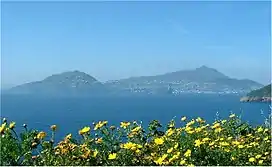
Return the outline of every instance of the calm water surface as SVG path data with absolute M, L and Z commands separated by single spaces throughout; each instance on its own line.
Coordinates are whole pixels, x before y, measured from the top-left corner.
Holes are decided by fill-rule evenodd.
M 92 122 L 100 120 L 108 120 L 110 124 L 119 125 L 119 121 L 128 121 L 137 120 L 142 121 L 145 126 L 152 120 L 156 119 L 165 124 L 171 119 L 175 117 L 177 121 L 183 116 L 191 117 L 191 118 L 200 116 L 210 122 L 216 118 L 216 113 L 219 112 L 219 117 L 227 117 L 232 112 L 242 116 L 242 119 L 255 125 L 264 123 L 264 116 L 268 116 L 270 109 L 268 103 L 240 103 L 239 100 L 240 97 L 235 95 L 207 95 L 193 94 L 191 95 L 185 95 L 177 97 L 169 96 L 164 96 L 156 97 L 152 96 L 140 97 L 108 97 L 86 98 L 56 98 L 10 95 L 3 95 L 1 98 L 1 117 L 5 117 L 16 122 L 17 126 L 27 123 L 29 127 L 47 131 L 52 124 L 57 124 L 59 132 L 58 131 L 57 138 L 62 137 L 71 132 L 76 134 L 79 128 L 88 125 L 92 125 Z

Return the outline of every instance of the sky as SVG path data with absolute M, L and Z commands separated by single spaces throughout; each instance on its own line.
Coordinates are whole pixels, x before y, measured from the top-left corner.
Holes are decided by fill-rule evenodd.
M 250 79 L 265 84 L 271 82 L 271 29 L 271 6 L 269 1 L 265 2 L 249 1 L 245 2 L 226 1 L 199 1 L 190 2 L 186 1 L 166 2 L 81 2 L 2 2 L 1 7 L 1 86 L 11 86 L 43 79 L 52 74 L 75 70 L 86 72 L 101 81 L 113 80 L 135 76 L 160 74 L 187 69 L 193 69 L 203 65 L 214 68 L 228 76 L 239 79 Z

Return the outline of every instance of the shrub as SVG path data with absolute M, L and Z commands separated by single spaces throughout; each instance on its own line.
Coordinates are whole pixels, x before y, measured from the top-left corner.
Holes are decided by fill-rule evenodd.
M 205 120 L 198 118 L 187 121 L 186 117 L 181 118 L 180 122 L 170 121 L 168 125 L 164 127 L 156 120 L 151 122 L 146 130 L 138 122 L 121 122 L 120 127 L 109 126 L 107 121 L 100 121 L 92 127 L 83 127 L 79 132 L 82 140 L 75 140 L 70 133 L 62 140 L 56 143 L 54 140 L 54 136 L 57 131 L 57 125 L 51 125 L 51 135 L 35 130 L 28 130 L 25 124 L 24 129 L 19 136 L 16 134 L 14 122 L 9 123 L 4 119 L 0 130 L 1 134 L 0 146 L 1 146 L 1 165 L 51 165 L 82 165 L 86 166 L 93 165 L 133 165 L 137 166 L 142 165 L 148 166 L 153 165 L 186 165 L 191 166 L 196 165 L 201 166 L 232 165 L 267 165 L 271 166 L 271 128 L 264 126 L 253 127 L 246 123 L 244 123 L 236 116 L 232 113 L 227 120 L 217 120 L 212 125 L 206 124 Z

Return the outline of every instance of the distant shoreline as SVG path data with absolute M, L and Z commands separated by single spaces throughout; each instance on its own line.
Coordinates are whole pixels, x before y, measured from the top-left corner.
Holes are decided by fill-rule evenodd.
M 270 97 L 257 97 L 245 96 L 241 98 L 240 101 L 243 102 L 270 102 L 271 103 L 272 102 L 272 98 Z

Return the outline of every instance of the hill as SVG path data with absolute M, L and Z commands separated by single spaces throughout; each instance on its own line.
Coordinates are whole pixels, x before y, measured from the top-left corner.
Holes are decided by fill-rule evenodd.
M 263 86 L 263 85 L 251 80 L 240 80 L 229 77 L 220 72 L 215 69 L 206 66 L 202 66 L 196 69 L 188 70 L 183 70 L 164 74 L 152 76 L 147 76 L 133 77 L 125 79 L 106 82 L 105 85 L 117 89 L 123 90 L 125 89 L 132 92 L 144 92 L 151 93 L 155 94 L 162 91 L 164 92 L 168 92 L 169 88 L 172 89 L 174 94 L 177 94 L 185 92 L 191 92 L 199 93 L 203 92 L 208 93 L 245 93 L 259 88 Z
M 215 69 L 204 66 L 191 70 L 183 70 L 159 75 L 134 77 L 102 83 L 93 77 L 83 72 L 77 71 L 64 72 L 50 76 L 41 81 L 37 81 L 17 86 L 5 91 L 5 93 L 16 94 L 34 94 L 53 95 L 76 96 L 86 96 L 112 94 L 126 95 L 129 94 L 175 94 L 175 95 L 183 93 L 243 93 L 260 88 L 262 85 L 254 81 L 248 80 L 240 80 L 228 77 Z
M 247 96 L 254 97 L 271 97 L 271 84 L 270 84 L 266 86 L 260 89 L 259 89 L 252 91 L 251 92 L 247 94 Z
M 245 102 L 256 101 L 263 101 L 268 102 L 266 101 L 270 102 L 271 100 L 271 84 L 268 85 L 262 88 L 249 92 L 245 97 L 241 98 L 241 101 Z
M 98 81 L 93 77 L 83 72 L 77 71 L 69 71 L 71 72 L 66 72 L 50 76 L 41 81 L 38 81 L 25 84 L 14 87 L 8 90 L 8 93 L 17 94 L 33 94 L 54 95 L 62 95 L 66 96 L 67 95 L 72 96 L 93 95 L 104 93 L 106 90 L 105 86 L 100 82 Z

